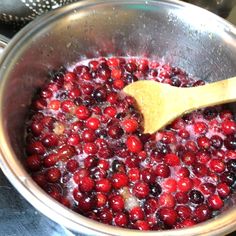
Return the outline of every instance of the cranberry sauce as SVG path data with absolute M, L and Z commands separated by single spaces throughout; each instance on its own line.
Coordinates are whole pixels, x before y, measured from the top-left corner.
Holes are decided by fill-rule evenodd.
M 26 148 L 27 157 L 25 162 L 34 180 L 52 197 L 64 205 L 85 216 L 103 223 L 123 227 L 144 230 L 157 230 L 188 227 L 204 221 L 218 214 L 223 206 L 226 199 L 230 196 L 234 189 L 236 178 L 236 125 L 231 111 L 221 106 L 208 108 L 194 112 L 177 119 L 170 125 L 164 129 L 154 134 L 142 134 L 142 116 L 135 108 L 135 100 L 121 92 L 126 85 L 138 80 L 149 79 L 179 87 L 185 87 L 203 85 L 203 81 L 193 79 L 180 69 L 146 59 L 134 58 L 100 58 L 79 63 L 70 70 L 56 72 L 40 91 L 32 103 L 29 120 L 27 121 Z

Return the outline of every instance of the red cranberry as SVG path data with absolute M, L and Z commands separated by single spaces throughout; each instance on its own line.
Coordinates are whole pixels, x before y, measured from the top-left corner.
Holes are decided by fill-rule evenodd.
M 66 167 L 66 168 L 69 172 L 73 173 L 78 169 L 79 165 L 77 161 L 72 159 L 71 159 L 67 162 Z
M 192 180 L 189 178 L 181 178 L 178 182 L 178 186 L 177 184 L 179 191 L 185 192 L 188 192 L 193 186 Z
M 52 147 L 57 146 L 58 142 L 58 139 L 56 135 L 54 134 L 47 134 L 47 136 L 46 134 L 42 140 L 43 145 L 46 147 Z
M 76 184 L 79 184 L 82 178 L 86 176 L 89 176 L 89 171 L 83 168 L 78 170 L 73 174 L 73 179 Z
M 98 148 L 96 144 L 89 142 L 87 143 L 85 143 L 84 146 L 84 152 L 88 154 L 96 154 L 98 150 Z
M 150 228 L 149 224 L 147 223 L 149 222 L 139 220 L 135 222 L 135 227 L 138 229 L 143 231 L 144 230 L 149 230 Z
M 170 176 L 170 169 L 167 165 L 163 164 L 160 164 L 156 166 L 155 170 L 155 174 L 158 176 L 163 177 L 161 178 L 166 178 Z
M 131 135 L 132 136 L 128 136 L 126 143 L 128 150 L 134 153 L 138 153 L 139 152 L 143 149 L 143 145 L 141 141 L 137 136 Z
M 121 212 L 122 213 L 117 213 L 115 217 L 114 218 L 114 222 L 116 226 L 122 227 L 126 227 L 128 223 L 128 218 L 126 214 Z
M 175 199 L 171 193 L 162 193 L 159 197 L 158 202 L 159 206 L 165 207 L 172 208 L 174 207 L 176 203 L 175 204 Z
M 59 169 L 57 168 L 50 168 L 52 169 L 48 169 L 46 173 L 46 177 L 48 181 L 49 182 L 54 183 L 59 181 L 61 177 L 61 173 Z
M 124 172 L 125 173 L 126 172 L 126 168 L 123 162 L 118 160 L 114 160 L 112 163 L 112 168 L 113 172 Z
M 105 178 L 101 179 L 96 182 L 96 186 L 95 186 L 97 191 L 105 193 L 109 193 L 111 189 L 111 184 L 109 180 Z
M 105 88 L 99 87 L 101 88 L 97 88 L 93 93 L 93 98 L 98 102 L 103 102 L 105 101 L 107 97 L 107 93 Z
M 124 203 L 124 198 L 120 195 L 116 195 L 112 197 L 111 198 L 109 202 L 109 204 L 112 210 L 116 212 L 120 212 L 123 211 L 125 202 Z
M 84 212 L 88 212 L 95 208 L 97 204 L 97 199 L 92 195 L 83 195 L 79 198 L 78 203 L 78 207 L 77 205 L 78 210 Z
M 123 121 L 123 126 L 126 133 L 132 133 L 136 131 L 138 127 L 138 123 L 136 119 L 132 118 L 130 118 Z
M 79 186 L 80 191 L 83 192 L 88 192 L 92 191 L 95 185 L 94 181 L 90 177 L 86 176 L 82 178 L 81 178 Z
M 218 183 L 217 187 L 217 191 L 219 195 L 221 198 L 225 198 L 229 195 L 231 191 L 229 186 L 225 183 L 221 183 L 223 182 L 219 183 Z
M 194 125 L 194 132 L 197 134 L 205 134 L 207 132 L 208 128 L 205 122 L 196 122 Z
M 115 189 L 118 189 L 124 187 L 128 185 L 128 178 L 125 173 L 114 173 L 112 177 L 112 184 Z
M 130 182 L 134 182 L 139 180 L 140 178 L 140 172 L 138 168 L 130 168 L 130 170 L 128 172 L 128 177 Z
M 200 204 L 202 205 L 198 205 L 195 209 L 193 213 L 194 218 L 198 223 L 201 222 L 205 221 L 211 217 L 211 212 L 207 205 L 205 204 Z
M 35 136 L 39 136 L 42 132 L 44 128 L 43 124 L 37 121 L 33 121 L 35 122 L 32 122 L 31 126 L 31 130 Z
M 214 193 L 216 188 L 214 184 L 210 183 L 205 183 L 201 185 L 200 184 L 200 189 L 203 194 L 205 195 L 209 195 Z
M 176 211 L 178 215 L 181 219 L 187 219 L 191 217 L 191 212 L 192 214 L 191 208 L 188 206 L 182 205 L 180 205 L 176 207 Z
M 82 105 L 80 106 L 78 106 L 75 111 L 75 113 L 78 118 L 79 119 L 83 120 L 87 120 L 90 116 L 91 114 L 87 107 Z
M 158 207 L 158 200 L 154 198 L 148 198 L 145 203 L 144 206 L 145 213 L 148 215 L 148 214 L 152 214 L 155 213 Z
M 196 158 L 193 152 L 187 151 L 189 152 L 185 152 L 182 157 L 182 161 L 187 165 L 192 165 L 196 162 Z
M 207 175 L 208 171 L 207 167 L 205 165 L 198 163 L 194 165 L 193 170 L 194 174 L 198 177 L 203 177 Z
M 43 159 L 43 165 L 46 167 L 50 167 L 54 166 L 57 162 L 58 160 L 58 155 L 54 153 L 52 153 L 45 157 L 44 161 Z
M 236 125 L 235 121 L 227 119 L 225 119 L 222 123 L 221 125 L 223 126 L 221 127 L 223 132 L 225 132 L 223 133 L 227 135 L 234 134 L 236 131 Z
M 223 141 L 221 137 L 217 135 L 213 135 L 210 139 L 211 145 L 212 146 L 216 149 L 220 149 L 222 147 L 223 143 Z
M 220 177 L 221 181 L 226 183 L 226 184 L 230 185 L 230 186 L 234 184 L 236 180 L 236 174 L 233 172 L 225 171 L 227 172 L 222 173 Z
M 165 192 L 169 193 L 176 192 L 177 186 L 176 180 L 172 178 L 167 178 L 169 179 L 165 179 L 162 183 L 162 188 Z
M 65 145 L 63 146 L 58 149 L 58 154 L 57 152 L 59 160 L 64 161 L 68 160 L 69 159 L 75 155 L 76 155 L 76 151 L 74 147 L 70 145 Z
M 215 194 L 216 195 L 212 195 L 208 197 L 208 201 L 209 207 L 213 209 L 214 210 L 218 210 L 222 208 L 224 204 L 222 200 L 219 196 Z
M 209 163 L 209 166 L 212 171 L 217 173 L 221 173 L 225 170 L 225 166 L 223 162 L 219 159 L 211 159 Z
M 186 204 L 188 201 L 188 196 L 186 192 L 178 192 L 175 194 L 175 198 L 178 203 L 182 204 Z
M 141 207 L 135 207 L 131 209 L 129 213 L 129 217 L 132 222 L 134 222 L 138 220 L 143 220 L 145 216 L 145 215 Z
M 99 128 L 100 124 L 100 123 L 99 119 L 98 119 L 94 117 L 91 117 L 87 119 L 86 124 L 87 127 L 93 130 L 97 130 Z
M 180 164 L 180 160 L 179 160 L 178 156 L 172 153 L 168 153 L 170 154 L 166 154 L 164 158 L 165 158 L 165 163 L 166 163 L 171 166 L 176 166 Z
M 182 167 L 177 171 L 176 172 L 176 173 L 179 178 L 183 178 L 188 177 L 190 176 L 190 172 L 189 172 L 188 168 L 184 167 Z
M 139 199 L 146 198 L 148 195 L 150 190 L 148 184 L 142 181 L 138 181 L 140 182 L 136 182 L 133 187 L 133 192 L 136 197 L 141 198 Z
M 176 223 L 177 219 L 177 214 L 175 210 L 171 208 L 166 207 L 162 207 L 159 211 L 159 216 L 160 220 L 164 222 L 164 224 L 169 225 L 167 226 L 172 226 Z
M 210 141 L 207 137 L 203 136 L 202 137 L 198 137 L 197 140 L 198 147 L 202 149 L 208 149 L 210 146 Z

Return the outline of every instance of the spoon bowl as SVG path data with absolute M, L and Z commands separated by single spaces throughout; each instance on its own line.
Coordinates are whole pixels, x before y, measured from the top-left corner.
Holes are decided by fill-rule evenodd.
M 137 81 L 125 87 L 123 92 L 135 98 L 138 108 L 142 114 L 144 119 L 144 133 L 154 133 L 168 124 L 178 117 L 184 114 L 200 108 L 203 108 L 209 106 L 218 105 L 231 102 L 236 101 L 236 95 L 235 91 L 236 85 L 236 77 L 232 77 L 232 78 L 196 87 L 180 88 L 150 80 Z

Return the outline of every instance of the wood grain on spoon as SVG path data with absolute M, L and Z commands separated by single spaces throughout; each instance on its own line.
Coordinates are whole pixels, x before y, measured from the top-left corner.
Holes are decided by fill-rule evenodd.
M 137 81 L 125 87 L 123 92 L 135 98 L 138 108 L 143 115 L 144 119 L 144 133 L 153 133 L 162 128 L 178 117 L 184 114 L 200 108 L 236 101 L 236 77 L 208 84 L 202 86 L 186 88 L 180 88 L 149 80 Z

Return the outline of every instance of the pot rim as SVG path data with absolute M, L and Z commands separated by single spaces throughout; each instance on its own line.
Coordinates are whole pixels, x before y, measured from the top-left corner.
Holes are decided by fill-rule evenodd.
M 32 179 L 21 164 L 13 150 L 6 134 L 6 129 L 2 110 L 3 105 L 3 101 L 2 97 L 4 93 L 4 88 L 7 81 L 7 76 L 5 76 L 8 70 L 7 66 L 18 47 L 23 45 L 24 38 L 36 34 L 37 30 L 43 28 L 43 25 L 47 25 L 51 22 L 58 19 L 64 15 L 70 13 L 75 9 L 78 11 L 83 8 L 100 5 L 116 3 L 118 2 L 114 0 L 103 1 L 105 0 L 88 0 L 74 3 L 55 10 L 39 17 L 25 27 L 12 39 L 4 52 L 0 65 L 0 78 L 2 78 L 0 84 L 0 167 L 9 180 L 25 199 L 39 211 L 54 221 L 72 230 L 79 232 L 84 232 L 99 235 L 143 235 L 142 231 L 121 228 L 104 224 L 87 218 L 63 206 L 42 190 Z M 158 235 L 169 236 L 173 235 L 177 236 L 188 235 L 210 235 L 223 234 L 229 233 L 236 229 L 236 209 L 233 208 L 224 213 L 220 214 L 220 217 L 216 217 L 207 221 L 188 228 L 162 231 L 148 231 L 144 233 L 147 235 Z M 134 1 L 120 0 L 119 4 L 131 3 L 148 4 L 169 4 L 178 8 L 190 8 L 194 10 L 199 11 L 203 14 L 207 14 L 218 23 L 223 26 L 236 37 L 236 28 L 230 23 L 208 11 L 193 5 L 183 2 L 173 0 L 149 1 L 136 0 Z

